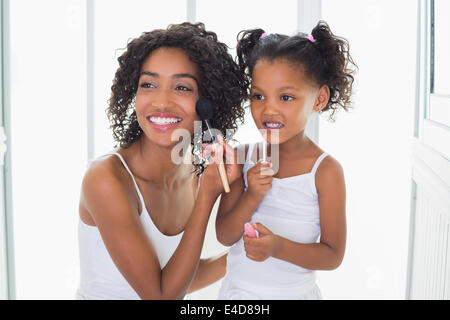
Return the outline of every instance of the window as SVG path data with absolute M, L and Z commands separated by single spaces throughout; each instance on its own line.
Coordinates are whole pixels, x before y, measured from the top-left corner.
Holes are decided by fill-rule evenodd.
M 421 56 L 421 65 L 420 92 L 421 96 L 419 109 L 421 110 L 421 114 L 418 118 L 419 131 L 417 135 L 420 140 L 425 144 L 429 146 L 446 158 L 450 160 L 450 84 L 448 77 L 450 70 L 450 39 L 447 34 L 450 30 L 450 21 L 447 16 L 450 12 L 450 2 L 443 0 L 425 0 L 421 2 L 421 24 L 423 27 L 420 34 Z

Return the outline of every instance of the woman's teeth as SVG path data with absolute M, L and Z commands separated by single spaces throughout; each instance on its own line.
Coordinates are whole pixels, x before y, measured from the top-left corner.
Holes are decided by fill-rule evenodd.
M 179 118 L 171 118 L 163 117 L 165 118 L 159 117 L 149 117 L 149 120 L 153 123 L 160 125 L 170 124 L 179 122 L 183 119 Z
M 274 122 L 264 122 L 263 125 L 269 128 L 275 128 L 275 129 L 284 127 L 284 125 L 280 123 Z

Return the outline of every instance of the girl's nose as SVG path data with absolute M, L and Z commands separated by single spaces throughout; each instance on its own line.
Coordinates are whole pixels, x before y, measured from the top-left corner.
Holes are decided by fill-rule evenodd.
M 263 113 L 266 115 L 270 115 L 279 114 L 279 110 L 276 104 L 276 103 L 268 101 L 269 102 L 266 102 L 264 106 Z

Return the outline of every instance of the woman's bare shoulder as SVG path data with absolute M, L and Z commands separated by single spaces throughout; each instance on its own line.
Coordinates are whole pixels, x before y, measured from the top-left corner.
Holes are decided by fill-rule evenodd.
M 131 189 L 130 183 L 127 179 L 123 171 L 125 170 L 117 156 L 112 155 L 91 161 L 87 169 L 83 178 L 82 185 L 80 204 L 96 221 L 95 216 L 101 215 L 105 212 L 113 213 L 117 209 L 133 208 L 135 203 Z
M 92 160 L 89 164 L 84 176 L 83 181 L 82 187 L 90 189 L 95 188 L 103 188 L 107 187 L 111 183 L 115 184 L 121 182 L 121 169 L 118 165 L 120 161 L 117 156 L 111 155 L 106 156 Z

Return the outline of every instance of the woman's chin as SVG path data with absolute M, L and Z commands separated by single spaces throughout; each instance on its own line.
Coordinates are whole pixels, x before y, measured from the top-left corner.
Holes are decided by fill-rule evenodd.
M 151 144 L 152 144 L 160 148 L 169 149 L 173 150 L 171 149 L 177 148 L 181 150 L 181 149 L 186 148 L 191 144 L 190 138 L 183 138 L 181 137 L 178 139 L 175 137 L 172 139 L 171 135 L 149 135 L 151 136 L 146 136 L 147 140 L 151 142 Z

